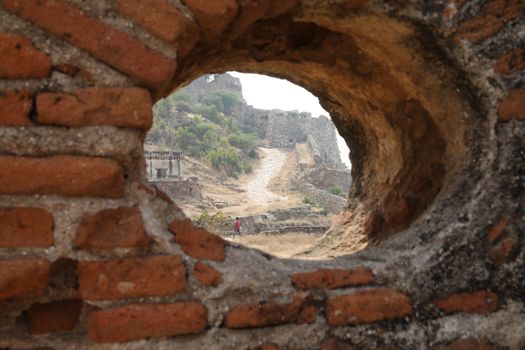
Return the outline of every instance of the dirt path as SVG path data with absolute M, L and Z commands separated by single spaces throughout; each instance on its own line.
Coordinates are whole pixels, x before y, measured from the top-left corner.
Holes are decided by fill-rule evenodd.
M 263 153 L 264 160 L 260 164 L 262 165 L 255 170 L 253 178 L 242 187 L 246 192 L 248 203 L 254 205 L 256 204 L 265 206 L 272 202 L 286 200 L 287 198 L 274 193 L 267 187 L 272 179 L 279 174 L 285 163 L 286 155 L 283 151 L 276 149 L 260 148 L 261 153 Z
M 223 209 L 224 214 L 235 216 L 242 216 L 258 214 L 271 210 L 281 208 L 287 208 L 295 206 L 299 203 L 297 196 L 284 196 L 277 194 L 271 185 L 272 181 L 275 177 L 280 175 L 283 168 L 289 166 L 287 163 L 287 152 L 277 149 L 259 148 L 260 159 L 252 174 L 240 178 L 237 183 L 242 192 L 230 197 L 230 202 L 233 198 L 239 205 L 229 206 Z

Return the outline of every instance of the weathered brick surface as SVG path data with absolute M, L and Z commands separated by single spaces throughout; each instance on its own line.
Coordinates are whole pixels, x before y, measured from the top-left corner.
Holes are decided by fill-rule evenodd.
M 200 38 L 200 29 L 194 21 L 186 17 L 181 11 L 166 0 L 117 0 L 117 4 L 120 12 L 127 17 L 131 19 L 156 36 L 165 41 L 176 46 L 178 50 L 177 52 L 179 56 L 185 56 L 195 45 Z
M 64 125 L 72 126 L 109 125 L 147 130 L 152 126 L 152 101 L 149 93 L 145 90 L 137 88 L 88 88 L 75 91 L 71 94 L 59 93 L 42 93 L 37 96 L 38 121 L 43 124 Z
M 469 339 L 467 340 L 462 340 L 456 341 L 447 345 L 434 347 L 433 349 L 440 350 L 497 350 L 497 348 L 491 345 L 489 341 L 485 340 L 477 340 Z
M 375 212 L 370 212 L 366 217 L 363 223 L 363 234 L 370 238 L 376 236 L 381 228 L 382 222 L 382 217 L 379 213 Z
M 404 197 L 395 195 L 391 195 L 393 196 L 388 196 L 384 203 L 382 208 L 383 218 L 386 224 L 392 227 L 397 227 L 408 224 L 410 222 L 412 211 L 408 202 Z
M 369 0 L 347 0 L 345 4 L 345 5 L 348 10 L 352 10 L 361 6 L 365 5 Z
M 185 253 L 195 258 L 212 260 L 222 262 L 225 258 L 225 241 L 219 237 L 193 225 L 189 220 L 182 221 L 180 220 L 175 220 L 169 225 L 169 229 L 175 236 L 175 241 L 183 249 Z
M 80 262 L 78 272 L 81 296 L 85 299 L 92 300 L 102 300 L 121 299 L 144 296 L 164 296 L 177 294 L 185 288 L 185 268 L 181 256 L 154 256 L 141 258 L 130 258 L 106 261 L 96 261 Z
M 200 283 L 206 286 L 216 286 L 220 284 L 222 280 L 222 276 L 220 272 L 209 265 L 199 262 L 194 265 L 194 273 L 196 277 Z
M 81 300 L 61 300 L 43 304 L 38 303 L 31 306 L 27 313 L 27 329 L 30 334 L 40 334 L 57 332 L 70 331 L 78 324 L 83 304 Z
M 50 285 L 54 288 L 63 291 L 75 291 L 75 294 L 78 289 L 78 277 L 77 275 L 78 261 L 70 258 L 61 257 L 54 261 L 51 266 L 50 271 Z
M 267 16 L 268 18 L 279 16 L 284 14 L 290 11 L 299 4 L 299 0 L 272 0 Z
M 32 97 L 30 93 L 21 91 L 8 91 L 4 92 L 0 92 L 0 125 L 17 126 L 27 126 L 32 124 L 29 115 L 32 109 Z
M 9 299 L 29 296 L 40 295 L 46 292 L 49 282 L 49 274 L 50 264 L 47 260 L 41 259 L 28 259 L 26 260 L 4 260 L 0 261 L 0 299 Z
M 256 21 L 265 17 L 269 10 L 272 2 L 271 0 L 239 0 L 239 14 L 236 18 L 232 29 L 235 34 L 240 34 L 245 31 L 248 27 Z
M 77 229 L 75 241 L 75 246 L 85 249 L 109 249 L 123 247 L 145 247 L 149 245 L 149 240 L 146 235 L 141 214 L 139 208 L 125 207 L 114 209 L 107 209 L 91 214 L 85 216 Z
M 14 79 L 37 78 L 46 78 L 50 73 L 52 63 L 48 56 L 36 49 L 30 40 L 23 36 L 8 33 L 0 32 L 0 57 L 3 57 L 0 61 L 0 78 Z
M 525 69 L 525 48 L 520 48 L 509 52 L 497 59 L 493 66 L 496 73 L 504 75 L 509 74 Z
M 281 304 L 271 301 L 267 301 L 251 304 L 242 305 L 234 307 L 227 315 L 224 323 L 225 327 L 235 329 L 264 327 L 296 322 L 301 311 L 307 295 L 301 293 L 294 297 L 293 301 L 289 304 Z
M 5 9 L 39 26 L 60 38 L 87 51 L 95 57 L 151 87 L 155 88 L 164 86 L 172 77 L 176 68 L 176 63 L 162 55 L 149 49 L 139 41 L 128 35 L 94 18 L 88 14 L 70 5 L 64 0 L 45 1 L 35 0 L 0 0 Z
M 54 241 L 53 228 L 54 220 L 52 215 L 46 210 L 39 208 L 27 208 L 8 207 L 4 208 L 0 208 L 0 247 L 48 247 L 53 245 Z
M 253 350 L 282 350 L 276 344 L 272 343 L 265 343 L 257 347 L 250 349 Z
M 317 310 L 315 306 L 313 305 L 309 305 L 302 307 L 302 308 L 297 318 L 297 323 L 302 324 L 314 324 L 317 318 Z
M 80 79 L 84 81 L 92 84 L 95 82 L 92 73 L 85 69 L 76 65 L 69 63 L 60 63 L 54 66 L 54 70 L 63 73 L 72 77 Z
M 498 306 L 498 295 L 491 291 L 475 291 L 477 292 L 455 294 L 444 298 L 435 299 L 431 302 L 443 311 L 447 313 L 463 312 L 467 313 L 484 314 L 497 310 Z
M 412 312 L 412 307 L 410 299 L 405 295 L 395 290 L 383 288 L 376 289 L 361 291 L 351 294 L 334 297 L 329 299 L 327 303 L 326 316 L 329 325 L 334 326 L 365 323 L 369 323 L 386 320 L 390 320 L 410 315 Z
M 489 256 L 492 261 L 497 264 L 501 264 L 505 262 L 509 257 L 516 249 L 518 243 L 516 239 L 511 237 L 509 237 L 504 239 L 491 249 Z
M 118 198 L 124 195 L 125 184 L 122 167 L 115 161 L 111 159 L 69 156 L 55 156 L 43 158 L 17 157 L 11 156 L 0 156 L 0 194 L 54 194 L 70 196 L 88 196 Z
M 505 99 L 504 98 L 500 104 L 499 113 L 500 120 L 505 121 L 512 119 L 525 120 L 525 90 L 512 90 Z
M 352 350 L 354 349 L 351 345 L 336 338 L 330 338 L 326 340 L 322 343 L 322 345 L 321 350 Z
M 95 342 L 123 342 L 150 337 L 157 337 L 172 336 L 186 334 L 196 334 L 204 331 L 208 325 L 206 310 L 203 305 L 197 302 L 183 302 L 171 304 L 135 304 L 108 310 L 95 312 L 90 315 L 88 322 L 88 335 L 91 340 Z
M 304 289 L 316 288 L 319 289 L 331 289 L 352 286 L 372 284 L 374 280 L 374 276 L 371 270 L 365 267 L 359 267 L 354 269 L 325 269 L 311 272 L 299 273 L 291 275 L 292 284 L 297 288 Z
M 494 0 L 487 3 L 487 4 L 479 15 L 464 22 L 457 27 L 453 36 L 453 38 L 456 42 L 462 39 L 468 40 L 472 42 L 477 43 L 489 38 L 501 30 L 504 25 L 513 19 L 516 18 L 525 11 L 525 3 L 521 0 Z
M 490 229 L 488 233 L 488 237 L 491 242 L 493 242 L 499 238 L 505 230 L 510 222 L 510 218 L 506 217 L 504 217 L 495 225 Z
M 216 37 L 225 31 L 228 26 L 235 18 L 239 10 L 239 6 L 236 0 L 218 0 L 211 2 L 207 0 L 184 0 L 185 5 L 192 11 L 203 32 L 206 37 Z

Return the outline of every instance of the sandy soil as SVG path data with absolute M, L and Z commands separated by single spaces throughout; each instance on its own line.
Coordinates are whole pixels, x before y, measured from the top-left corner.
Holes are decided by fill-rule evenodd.
M 319 235 L 300 233 L 289 233 L 281 235 L 247 235 L 233 238 L 229 238 L 230 241 L 257 249 L 273 255 L 280 258 L 293 258 L 299 254 L 303 253 L 307 248 L 312 246 L 319 237 Z M 312 258 L 316 260 L 323 259 L 319 255 Z M 301 258 L 304 259 L 310 259 L 307 255 Z

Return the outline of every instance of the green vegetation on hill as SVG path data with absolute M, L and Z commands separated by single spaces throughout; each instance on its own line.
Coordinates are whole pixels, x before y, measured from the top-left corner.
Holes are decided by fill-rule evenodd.
M 147 136 L 146 143 L 156 146 L 164 150 L 174 150 L 181 151 L 193 157 L 207 161 L 215 168 L 225 172 L 229 176 L 236 177 L 243 173 L 252 172 L 252 162 L 256 156 L 257 138 L 255 130 L 241 130 L 234 115 L 236 107 L 244 103 L 241 96 L 237 93 L 230 91 L 217 91 L 207 95 L 199 101 L 187 91 L 182 90 L 158 102 L 153 109 L 154 121 L 153 126 Z

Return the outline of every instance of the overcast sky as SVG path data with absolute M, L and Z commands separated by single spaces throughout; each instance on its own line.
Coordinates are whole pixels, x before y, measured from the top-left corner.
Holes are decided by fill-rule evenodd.
M 227 72 L 241 80 L 243 95 L 248 104 L 260 109 L 273 109 L 306 111 L 312 113 L 313 116 L 317 117 L 321 115 L 329 116 L 328 112 L 323 109 L 319 103 L 318 98 L 303 88 L 285 80 L 257 74 L 250 74 L 235 72 Z M 348 157 L 349 151 L 345 142 L 338 134 L 338 143 L 343 163 L 350 167 L 351 165 Z

